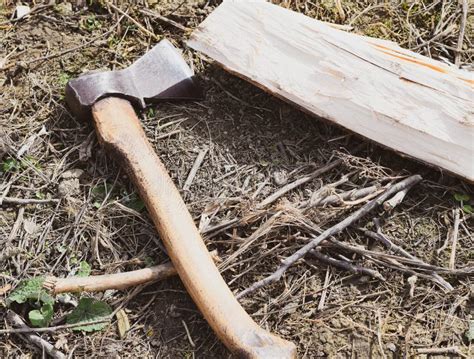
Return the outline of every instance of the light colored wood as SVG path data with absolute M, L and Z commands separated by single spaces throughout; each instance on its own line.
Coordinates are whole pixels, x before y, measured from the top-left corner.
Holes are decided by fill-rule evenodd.
M 163 165 L 149 142 L 131 105 L 128 101 L 116 98 L 106 98 L 93 105 L 92 112 L 96 129 L 100 142 L 121 159 L 143 200 L 173 263 L 184 285 L 207 321 L 219 337 L 230 350 L 244 358 L 294 358 L 296 354 L 295 345 L 264 330 L 257 325 L 244 310 L 226 284 L 215 265 L 203 241 L 185 204 Z
M 79 292 L 97 292 L 112 289 L 120 290 L 142 284 L 148 284 L 155 281 L 160 281 L 176 275 L 177 273 L 171 262 L 163 264 L 133 271 L 93 276 L 81 277 L 76 276 L 63 278 L 51 277 L 46 278 L 43 286 L 53 294 Z
M 178 274 L 171 261 L 163 264 L 141 269 L 131 271 L 108 274 L 100 275 L 95 275 L 84 277 L 75 276 L 63 278 L 51 276 L 47 276 L 42 286 L 52 294 L 56 295 L 62 293 L 87 292 L 98 292 L 112 289 L 121 290 L 142 284 L 150 284 L 154 282 L 161 281 Z M 218 263 L 222 259 L 217 255 L 217 251 L 210 252 L 214 262 Z
M 439 62 L 404 49 L 392 42 L 345 32 L 303 15 L 263 1 L 228 1 L 223 2 L 192 34 L 188 45 L 210 57 L 231 72 L 253 83 L 269 92 L 306 110 L 399 152 L 439 167 L 474 182 L 474 74 Z

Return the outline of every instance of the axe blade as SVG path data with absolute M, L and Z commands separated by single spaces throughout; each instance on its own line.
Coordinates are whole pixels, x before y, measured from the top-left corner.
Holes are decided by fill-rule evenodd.
M 111 96 L 123 98 L 142 109 L 148 104 L 172 100 L 197 100 L 202 98 L 202 93 L 193 78 L 194 74 L 177 49 L 167 40 L 162 40 L 148 52 L 126 69 L 115 71 L 88 73 L 69 81 L 66 87 L 66 100 L 68 105 L 77 116 L 82 118 L 90 117 L 91 108 L 94 103 L 103 98 Z

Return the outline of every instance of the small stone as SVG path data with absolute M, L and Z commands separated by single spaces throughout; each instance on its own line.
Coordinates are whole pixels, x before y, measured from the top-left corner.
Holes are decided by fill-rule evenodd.
M 288 181 L 288 175 L 287 171 L 283 170 L 279 170 L 281 171 L 275 171 L 273 174 L 273 179 L 276 185 L 281 186 L 287 183 Z
M 58 186 L 58 193 L 59 197 L 64 198 L 71 197 L 78 194 L 79 192 L 79 188 L 80 184 L 78 178 L 70 178 L 72 179 L 63 180 Z
M 281 311 L 281 314 L 290 314 L 295 313 L 298 307 L 299 306 L 295 303 L 289 302 L 291 303 L 286 304 Z
M 387 349 L 390 350 L 390 351 L 395 353 L 397 350 L 397 348 L 395 344 L 393 343 L 388 343 L 387 345 Z
M 30 13 L 31 11 L 30 7 L 25 5 L 18 5 L 15 10 L 15 17 L 16 19 L 20 19 L 24 17 Z
M 72 3 L 66 2 L 61 2 L 63 3 L 58 4 L 54 7 L 55 11 L 64 16 L 70 15 L 74 13 L 73 12 Z
M 23 224 L 23 228 L 27 234 L 32 235 L 36 233 L 38 231 L 39 227 L 33 219 L 24 219 Z
M 78 178 L 81 177 L 84 172 L 82 169 L 72 169 L 64 172 L 61 176 L 61 178 L 66 179 Z

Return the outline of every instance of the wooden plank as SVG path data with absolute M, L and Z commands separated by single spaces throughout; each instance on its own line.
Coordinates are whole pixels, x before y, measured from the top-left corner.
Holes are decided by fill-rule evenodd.
M 297 105 L 306 110 L 397 151 L 442 168 L 474 183 L 474 74 L 420 55 L 400 47 L 393 42 L 344 32 L 319 21 L 263 1 L 225 1 L 192 33 L 188 45 L 212 58 L 228 70 L 273 94 Z

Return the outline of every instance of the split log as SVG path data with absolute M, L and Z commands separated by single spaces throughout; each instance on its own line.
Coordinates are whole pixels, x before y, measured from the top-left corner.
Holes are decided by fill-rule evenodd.
M 474 183 L 474 113 L 473 109 L 474 93 L 474 74 L 420 55 L 400 47 L 393 42 L 349 33 L 334 28 L 320 21 L 266 2 L 265 1 L 224 1 L 193 33 L 187 45 L 210 57 L 226 69 L 271 93 L 312 113 L 335 123 L 401 153 L 446 170 Z

